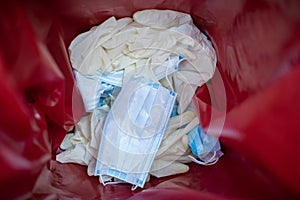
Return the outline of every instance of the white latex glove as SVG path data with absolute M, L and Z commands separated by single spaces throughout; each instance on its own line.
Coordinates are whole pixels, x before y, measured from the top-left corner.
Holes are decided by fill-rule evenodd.
M 104 106 L 100 108 L 93 111 L 95 112 L 88 115 L 82 117 L 80 121 L 76 124 L 75 129 L 75 133 L 71 138 L 69 135 L 66 137 L 70 139 L 71 146 L 67 149 L 56 156 L 56 160 L 62 163 L 75 163 L 88 166 L 88 175 L 94 175 L 95 163 L 97 157 L 100 140 L 102 132 L 102 128 L 108 111 L 108 107 Z
M 116 20 L 113 16 L 98 26 L 85 33 L 81 34 L 73 40 L 69 48 L 70 54 L 70 59 L 73 67 L 83 74 L 93 74 L 99 69 L 105 72 L 109 72 L 115 69 L 125 68 L 124 77 L 123 81 L 127 79 L 131 73 L 137 73 L 141 75 L 151 72 L 151 70 L 143 70 L 146 61 L 150 59 L 153 64 L 160 65 L 172 54 L 183 56 L 188 61 L 180 63 L 179 70 L 171 75 L 174 89 L 177 94 L 178 110 L 178 114 L 184 114 L 186 109 L 190 104 L 197 88 L 209 80 L 213 75 L 216 65 L 216 56 L 211 44 L 203 34 L 193 24 L 191 16 L 187 14 L 174 11 L 150 10 L 143 10 L 135 13 L 133 17 L 134 21 L 130 18 L 125 18 Z M 180 162 L 190 161 L 185 157 L 189 153 L 186 134 L 199 123 L 197 118 L 189 114 L 181 115 L 184 120 L 178 121 L 179 117 L 170 119 L 165 135 L 154 162 L 151 174 L 159 177 L 184 172 L 189 168 Z M 101 131 L 99 127 L 95 129 L 90 127 L 96 127 L 97 120 L 90 116 L 90 118 L 83 119 L 82 124 L 78 124 L 77 131 L 71 141 L 74 147 L 72 152 L 70 149 L 68 156 L 75 154 L 83 156 L 81 160 L 76 158 L 74 162 L 83 163 L 88 163 L 88 174 L 93 170 L 93 166 L 99 146 Z M 63 154 L 57 157 L 63 160 Z M 67 157 L 68 150 L 64 152 Z M 188 124 L 185 128 L 181 126 Z M 81 148 L 83 144 L 86 148 Z M 98 133 L 97 138 L 95 133 Z
M 153 171 L 150 172 L 150 174 L 158 178 L 164 177 L 172 175 L 184 173 L 188 171 L 189 170 L 189 166 L 185 164 L 175 161 L 170 164 L 170 162 L 168 161 L 161 160 L 156 162 L 157 168 L 159 168 L 159 170 Z
M 111 61 L 105 50 L 101 45 L 108 40 L 113 37 L 114 34 L 121 30 L 133 21 L 131 18 L 124 18 L 117 20 L 113 17 L 111 17 L 101 24 L 101 25 L 94 27 L 89 31 L 81 34 L 76 37 L 71 43 L 70 48 L 69 46 L 70 60 L 73 68 L 77 69 L 81 73 L 85 75 L 88 74 L 95 74 L 98 69 L 103 69 L 107 67 L 111 64 Z
M 136 22 L 145 26 L 147 26 L 155 28 L 167 28 L 180 25 L 188 22 L 191 21 L 191 16 L 187 14 L 171 10 L 160 10 L 150 9 L 148 10 L 139 11 L 135 13 L 134 12 L 133 18 Z
M 197 59 L 195 60 L 199 60 L 200 64 L 202 61 L 202 64 L 195 65 L 188 60 L 186 61 L 181 62 L 180 66 L 178 71 L 177 71 L 172 74 L 172 78 L 174 86 L 175 91 L 177 94 L 178 106 L 178 110 L 176 111 L 180 114 L 185 111 L 187 107 L 191 104 L 193 96 L 195 95 L 195 92 L 199 85 L 200 86 L 201 86 L 205 83 L 212 77 L 214 70 L 214 66 L 215 66 L 210 59 L 206 56 L 206 58 Z
M 137 65 L 139 60 L 151 59 L 153 63 L 162 64 L 171 53 L 185 57 L 194 66 L 196 66 L 198 73 L 202 74 L 204 82 L 211 78 L 215 68 L 216 56 L 211 44 L 203 34 L 193 24 L 191 16 L 187 14 L 168 10 L 143 10 L 135 13 L 133 17 L 134 21 L 130 18 L 124 18 L 116 20 L 113 16 L 98 26 L 93 28 L 89 31 L 79 35 L 72 42 L 69 48 L 71 62 L 73 67 L 83 74 L 94 74 L 98 68 L 104 72 L 125 68 L 131 65 Z
M 187 111 L 182 114 L 174 117 L 170 119 L 165 135 L 157 153 L 151 168 L 150 174 L 157 177 L 162 177 L 181 173 L 185 173 L 189 169 L 187 165 L 183 164 L 191 161 L 188 157 L 190 153 L 188 142 L 188 138 L 187 133 L 200 123 L 199 122 L 198 119 L 193 111 Z M 180 117 L 183 120 L 179 121 Z M 185 125 L 187 125 L 183 128 L 180 128 Z

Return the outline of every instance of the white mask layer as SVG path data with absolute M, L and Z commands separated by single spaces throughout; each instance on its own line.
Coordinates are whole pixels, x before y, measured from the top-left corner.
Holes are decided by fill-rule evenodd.
M 95 171 L 95 175 L 108 175 L 132 184 L 135 186 L 143 187 L 164 134 L 176 97 L 175 93 L 166 89 L 159 84 L 151 81 L 143 77 L 131 78 L 123 87 L 120 93 L 114 103 L 108 115 L 103 129 L 96 167 Z

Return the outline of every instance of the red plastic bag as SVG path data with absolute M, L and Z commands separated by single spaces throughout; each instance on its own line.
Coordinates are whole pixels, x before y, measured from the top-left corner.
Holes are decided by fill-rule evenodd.
M 18 1 L 0 2 L 0 89 L 1 93 L 0 136 L 0 158 L 1 162 L 0 183 L 0 196 L 4 199 L 80 198 L 85 199 L 101 198 L 106 199 L 116 198 L 147 199 L 186 199 L 190 198 L 221 199 L 253 198 L 258 199 L 288 199 L 300 197 L 300 177 L 299 146 L 300 92 L 299 87 L 300 67 L 300 5 L 298 1 L 224 1 L 213 0 L 145 1 L 125 0 L 113 1 L 107 0 L 97 1 L 71 0 L 61 1 L 32 1 L 25 2 Z M 74 80 L 68 56 L 67 47 L 75 36 L 102 22 L 110 16 L 123 17 L 132 15 L 135 11 L 149 8 L 177 10 L 191 14 L 196 25 L 211 38 L 218 56 L 218 69 L 210 82 L 198 89 L 195 99 L 201 122 L 206 130 L 212 134 L 219 132 L 225 155 L 215 166 L 201 167 L 192 163 L 190 171 L 186 174 L 158 179 L 153 178 L 143 189 L 132 192 L 129 185 L 102 186 L 96 178 L 87 176 L 85 167 L 73 164 L 60 164 L 55 161 L 56 150 L 64 136 L 80 118 L 84 111 L 81 98 L 74 84 Z

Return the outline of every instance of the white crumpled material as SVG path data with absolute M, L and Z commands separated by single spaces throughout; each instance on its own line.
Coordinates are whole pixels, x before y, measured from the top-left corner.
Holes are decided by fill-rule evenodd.
M 191 104 L 192 99 L 198 86 L 202 85 L 212 78 L 216 65 L 216 54 L 211 43 L 204 34 L 199 31 L 197 27 L 193 24 L 191 16 L 187 14 L 169 10 L 145 10 L 134 13 L 133 18 L 126 17 L 118 20 L 114 17 L 111 17 L 98 26 L 93 27 L 88 31 L 77 36 L 71 43 L 69 47 L 70 59 L 73 68 L 83 75 L 91 75 L 96 74 L 97 70 L 104 72 L 109 72 L 117 70 L 124 69 L 124 76 L 123 81 L 127 81 L 131 75 L 143 75 L 149 77 L 153 77 L 148 70 L 144 70 L 146 66 L 152 68 L 161 65 L 172 56 L 176 55 L 184 57 L 184 61 L 180 62 L 178 70 L 160 81 L 163 86 L 167 87 L 177 93 L 178 115 L 170 118 L 165 134 L 150 171 L 153 176 L 160 177 L 183 173 L 189 170 L 187 163 L 191 161 L 188 157 L 190 154 L 187 133 L 199 124 L 199 122 L 194 111 L 187 109 Z M 72 162 L 88 166 L 88 174 L 93 176 L 100 141 L 103 124 L 108 110 L 103 114 L 99 114 L 99 109 L 95 109 L 93 113 L 82 118 L 75 128 L 75 133 L 72 137 L 68 136 L 71 143 L 68 149 L 57 155 L 56 159 L 60 162 Z
M 56 160 L 62 163 L 75 163 L 83 165 L 88 166 L 88 175 L 93 176 L 98 152 L 98 150 L 102 133 L 102 128 L 109 110 L 108 106 L 104 106 L 94 110 L 94 112 L 82 117 L 75 127 L 75 133 L 69 133 L 66 137 L 61 146 L 64 151 L 56 155 Z
M 191 16 L 187 14 L 169 10 L 145 10 L 134 13 L 133 18 L 122 18 L 117 20 L 115 17 L 111 17 L 101 24 L 92 28 L 88 31 L 77 36 L 71 43 L 69 47 L 70 57 L 72 67 L 84 75 L 91 74 L 95 74 L 98 69 L 104 72 L 110 72 L 114 70 L 125 69 L 124 80 L 128 80 L 128 75 L 132 75 L 131 71 L 144 71 L 139 69 L 144 67 L 149 59 L 152 67 L 163 64 L 171 54 L 180 55 L 186 59 L 179 68 L 178 72 L 173 75 L 176 80 L 176 84 L 175 91 L 178 95 L 178 112 L 182 113 L 189 105 L 197 87 L 202 85 L 208 81 L 213 75 L 216 67 L 216 54 L 211 44 L 203 33 L 193 24 Z

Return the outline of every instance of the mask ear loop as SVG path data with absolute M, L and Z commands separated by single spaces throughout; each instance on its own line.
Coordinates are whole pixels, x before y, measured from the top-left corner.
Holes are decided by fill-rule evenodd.
M 169 79 L 168 76 L 168 69 L 171 67 L 169 66 L 174 67 L 177 72 L 179 65 L 182 61 L 186 60 L 186 59 L 180 56 L 179 55 L 179 59 L 175 66 L 171 66 L 172 65 L 170 57 L 168 57 L 168 63 L 167 68 L 165 72 L 165 78 L 172 92 L 176 93 L 175 89 L 174 89 L 173 85 Z M 178 102 L 181 102 L 181 100 L 183 97 L 184 96 L 180 95 L 180 101 Z M 174 81 L 174 76 L 171 76 L 173 83 Z M 179 114 L 179 108 L 178 106 L 177 111 Z
M 101 181 L 101 182 L 104 186 L 109 185 L 113 185 L 125 183 L 126 182 L 119 180 L 121 181 L 114 181 L 114 177 L 111 177 L 111 179 L 106 181 L 104 181 L 102 175 L 99 176 L 99 177 Z
M 136 190 L 138 186 L 136 185 L 132 185 L 131 190 L 132 191 Z
M 105 181 L 103 179 L 102 174 L 98 177 L 100 178 L 100 182 L 105 186 L 107 185 Z
M 167 68 L 165 72 L 165 77 L 167 81 L 167 82 L 169 85 L 172 91 L 174 92 L 173 83 L 172 85 L 168 77 L 168 69 L 169 69 L 171 64 L 172 64 L 169 56 L 168 58 L 168 63 Z
M 115 100 L 115 98 L 112 94 L 108 94 L 111 99 L 111 106 Z
M 194 162 L 198 164 L 207 166 L 215 164 L 219 159 L 218 157 L 217 159 L 213 161 L 213 160 L 216 156 L 216 152 L 214 152 L 212 157 L 207 161 L 209 162 L 204 162 L 197 159 L 190 155 L 187 156 Z
M 149 64 L 151 58 L 148 58 L 145 65 L 146 65 L 146 69 L 147 67 L 149 72 L 150 71 L 151 78 L 156 82 L 159 83 L 159 81 L 154 74 L 152 68 L 151 70 L 151 66 Z

